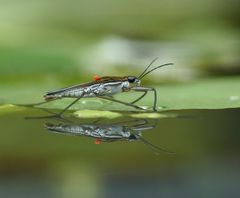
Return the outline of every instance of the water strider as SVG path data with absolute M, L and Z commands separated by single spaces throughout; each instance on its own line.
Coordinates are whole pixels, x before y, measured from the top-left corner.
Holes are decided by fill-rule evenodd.
M 150 87 L 145 87 L 141 86 L 141 80 L 147 75 L 158 68 L 166 66 L 173 65 L 173 63 L 169 63 L 158 66 L 152 69 L 148 70 L 153 63 L 158 59 L 156 57 L 138 77 L 134 76 L 125 76 L 121 77 L 117 76 L 107 76 L 101 77 L 95 76 L 95 80 L 87 83 L 81 84 L 76 85 L 53 91 L 47 92 L 44 96 L 45 101 L 44 103 L 59 99 L 66 98 L 77 98 L 59 113 L 56 115 L 60 116 L 75 103 L 82 98 L 87 98 L 94 97 L 111 101 L 119 103 L 136 108 L 136 109 L 145 110 L 145 109 L 134 104 L 143 98 L 150 91 L 154 92 L 153 111 L 157 111 L 156 107 L 157 103 L 157 93 L 155 89 Z M 126 102 L 115 99 L 113 97 L 115 94 L 123 92 L 130 92 L 128 91 L 144 92 L 141 96 L 135 100 L 131 102 Z M 43 103 L 38 103 L 41 104 Z

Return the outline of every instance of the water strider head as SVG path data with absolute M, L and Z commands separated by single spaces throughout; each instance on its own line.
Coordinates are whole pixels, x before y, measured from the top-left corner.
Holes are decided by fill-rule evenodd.
M 141 80 L 134 76 L 127 76 L 125 77 L 130 85 L 131 86 L 140 86 L 141 82 Z
M 140 86 L 141 82 L 141 78 L 142 79 L 147 75 L 153 71 L 162 67 L 167 66 L 173 65 L 173 63 L 168 63 L 161 65 L 158 66 L 148 71 L 149 67 L 158 59 L 158 57 L 156 58 L 152 61 L 151 62 L 146 68 L 138 77 L 134 76 L 127 76 L 123 78 L 127 79 L 128 83 L 129 83 L 130 87 L 139 86 Z

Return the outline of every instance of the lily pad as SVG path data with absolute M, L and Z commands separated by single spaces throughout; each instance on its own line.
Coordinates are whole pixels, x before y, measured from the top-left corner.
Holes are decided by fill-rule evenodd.
M 160 113 L 132 113 L 130 116 L 134 118 L 155 118 L 153 119 L 158 118 L 166 118 L 170 117 L 169 115 Z
M 20 107 L 15 105 L 10 104 L 6 104 L 4 105 L 0 105 L 0 113 L 5 113 L 12 112 L 21 111 L 25 109 L 24 107 Z
M 158 111 L 174 110 L 183 109 L 212 109 L 235 108 L 240 107 L 240 78 L 231 78 L 207 79 L 186 83 L 181 84 L 167 85 L 157 86 L 156 88 L 158 95 L 158 101 L 157 105 Z M 83 101 L 89 99 L 83 99 L 82 102 L 73 107 L 75 109 L 87 109 L 110 110 L 130 111 L 137 110 L 131 107 L 116 103 L 102 100 L 103 102 L 97 103 L 93 106 L 89 103 L 83 104 Z M 130 93 L 126 93 L 118 94 L 116 98 L 127 102 L 131 102 L 139 96 L 139 93 L 134 92 Z M 147 106 L 149 110 L 153 103 L 153 96 L 150 92 L 145 98 L 137 103 L 140 106 L 145 107 Z M 65 103 L 63 99 L 57 108 L 61 108 L 69 104 L 69 102 Z M 51 104 L 45 104 L 47 108 L 51 108 Z M 98 101 L 100 99 L 90 99 Z M 59 102 L 55 102 L 56 106 Z
M 92 110 L 80 110 L 75 112 L 74 111 L 74 116 L 80 118 L 105 118 L 112 119 L 117 118 L 122 116 L 122 114 L 120 113 L 108 111 L 104 111 Z
M 226 78 L 206 79 L 186 83 L 154 86 L 148 86 L 156 88 L 158 97 L 157 107 L 158 111 L 188 109 L 212 109 L 235 108 L 240 107 L 240 77 L 224 77 Z M 15 101 L 15 97 L 20 104 L 26 104 L 26 101 L 29 101 L 29 96 L 34 99 L 35 103 L 37 97 L 41 101 L 40 96 L 44 94 L 40 90 L 47 90 L 47 84 L 43 84 L 44 88 L 39 85 L 37 90 L 35 86 L 31 85 L 32 91 L 32 95 L 30 87 L 11 87 L 9 86 L 7 90 L 1 88 L 2 97 L 6 102 L 11 101 Z M 81 100 L 70 109 L 75 110 L 98 110 L 102 112 L 105 111 L 140 111 L 128 106 L 105 100 L 95 98 L 87 99 L 81 99 Z M 72 102 L 72 99 L 61 99 L 63 100 L 54 101 L 37 107 L 52 109 L 62 109 Z M 118 99 L 127 102 L 131 102 L 141 95 L 140 93 L 134 92 L 127 93 L 123 93 L 116 95 L 116 99 Z M 136 104 L 140 106 L 145 107 L 149 110 L 151 109 L 153 102 L 153 96 L 150 92 L 149 94 Z M 19 94 L 14 97 L 14 90 L 22 90 L 17 92 Z M 28 95 L 23 91 L 27 90 Z M 33 96 L 37 93 L 38 97 Z

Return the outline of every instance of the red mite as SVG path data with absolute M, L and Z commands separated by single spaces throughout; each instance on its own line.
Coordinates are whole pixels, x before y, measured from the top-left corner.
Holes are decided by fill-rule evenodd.
M 96 139 L 95 142 L 95 144 L 98 144 L 96 145 L 101 144 L 101 140 L 100 139 Z
M 94 75 L 93 78 L 95 81 L 101 80 L 101 77 L 97 75 Z

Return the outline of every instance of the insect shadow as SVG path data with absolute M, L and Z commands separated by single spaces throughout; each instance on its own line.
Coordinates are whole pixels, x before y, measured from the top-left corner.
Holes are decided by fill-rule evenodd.
M 40 103 L 32 104 L 32 106 L 39 105 L 57 100 L 65 98 L 74 98 L 75 100 L 67 106 L 54 117 L 61 116 L 67 110 L 82 98 L 91 98 L 93 97 L 118 103 L 135 108 L 134 109 L 147 111 L 148 110 L 135 104 L 146 96 L 148 92 L 153 92 L 153 100 L 152 111 L 157 111 L 157 92 L 155 88 L 149 87 L 145 87 L 141 86 L 141 80 L 150 73 L 162 67 L 173 65 L 173 63 L 168 63 L 151 68 L 152 64 L 159 58 L 156 58 L 150 62 L 150 63 L 140 75 L 136 76 L 105 76 L 103 77 L 95 76 L 93 81 L 64 88 L 48 92 L 44 96 L 45 101 Z M 114 97 L 115 94 L 124 92 L 128 92 L 133 91 L 142 93 L 142 95 L 136 99 L 132 101 L 127 101 L 127 102 L 116 99 Z
M 131 120 L 106 124 L 99 123 L 99 119 L 95 122 L 91 123 L 81 123 L 76 124 L 63 122 L 56 124 L 49 123 L 45 123 L 44 126 L 48 131 L 55 133 L 67 135 L 78 136 L 84 136 L 96 139 L 95 140 L 95 144 L 99 144 L 102 142 L 106 142 L 127 141 L 131 142 L 135 141 L 139 141 L 148 147 L 156 154 L 162 152 L 170 154 L 175 154 L 175 153 L 162 148 L 156 146 L 152 144 L 148 141 L 142 137 L 142 132 L 148 130 L 154 129 L 157 123 L 150 124 L 148 120 L 144 119 L 135 119 Z

